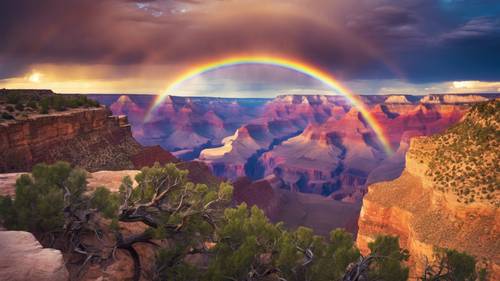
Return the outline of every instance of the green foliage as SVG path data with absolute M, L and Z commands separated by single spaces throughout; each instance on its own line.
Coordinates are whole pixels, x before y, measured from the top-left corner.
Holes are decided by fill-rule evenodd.
M 15 109 L 19 111 L 23 111 L 25 107 L 23 103 L 19 101 L 19 102 L 16 103 L 15 108 Z
M 269 222 L 263 211 L 254 206 L 249 210 L 244 203 L 235 208 L 226 209 L 224 213 L 224 226 L 220 228 L 216 235 L 220 238 L 214 250 L 215 257 L 209 267 L 208 274 L 208 280 L 222 280 L 230 278 L 237 280 L 243 280 L 254 267 L 258 272 L 261 268 L 265 268 L 269 259 L 265 258 L 266 255 L 271 255 L 277 250 L 283 230 L 281 225 L 275 225 Z M 280 259 L 288 261 L 289 256 L 282 256 Z M 293 250 L 284 254 L 293 255 Z
M 352 236 L 343 230 L 338 229 L 331 232 L 330 239 L 326 240 L 322 237 L 314 235 L 312 229 L 301 227 L 292 232 L 285 230 L 281 224 L 271 224 L 262 211 L 253 205 L 250 211 L 244 203 L 233 209 L 226 209 L 224 216 L 224 224 L 217 233 L 219 240 L 214 250 L 214 257 L 209 267 L 207 280 L 222 280 L 226 279 L 241 280 L 276 280 L 280 277 L 290 281 L 309 280 L 336 280 L 340 278 L 349 264 L 357 260 L 360 255 L 354 244 Z M 257 276 L 264 277 L 268 279 L 258 279 Z M 247 278 L 253 275 L 255 279 Z
M 16 217 L 14 211 L 12 198 L 9 196 L 0 196 L 0 222 L 1 222 L 6 226 L 10 226 L 15 224 L 15 221 Z
M 465 253 L 447 249 L 445 252 L 445 256 L 446 262 L 449 268 L 451 276 L 452 276 L 453 280 L 462 281 L 471 280 L 475 280 L 477 276 L 475 268 L 476 266 L 476 262 L 475 258 Z
M 68 108 L 91 107 L 98 107 L 101 105 L 97 101 L 90 99 L 83 95 L 75 95 L 53 94 L 54 93 L 47 94 L 39 93 L 36 91 L 27 90 L 26 92 L 20 91 L 10 92 L 0 95 L 0 103 L 4 103 L 7 111 L 12 112 L 16 110 L 22 113 L 28 108 L 31 110 L 36 109 L 42 114 L 47 114 L 52 110 L 59 111 L 63 111 Z
M 157 256 L 156 267 L 156 273 L 159 280 L 193 280 L 194 272 L 185 261 L 186 257 L 194 253 L 205 251 L 205 244 L 213 241 L 215 229 L 221 218 L 223 210 L 229 204 L 232 197 L 232 186 L 227 183 L 223 183 L 218 186 L 208 186 L 204 184 L 197 184 L 187 181 L 187 171 L 178 169 L 173 162 L 162 166 L 157 163 L 152 167 L 144 167 L 136 177 L 137 187 L 133 188 L 131 177 L 125 177 L 120 188 L 120 195 L 121 206 L 118 218 L 121 222 L 136 221 L 142 221 L 150 227 L 142 236 L 154 239 L 168 239 L 170 246 L 162 249 Z
M 66 188 L 75 192 L 74 196 L 81 195 L 85 186 L 85 173 L 79 170 L 72 170 L 68 163 L 61 162 L 51 165 L 39 164 L 34 167 L 31 176 L 26 174 L 21 176 L 16 182 L 16 195 L 14 200 L 3 198 L 3 200 L 0 216 L 4 222 L 7 228 L 12 229 L 26 230 L 37 233 L 43 233 L 62 230 L 64 219 L 63 211 L 64 205 L 64 189 Z
M 117 217 L 120 201 L 120 197 L 118 193 L 113 193 L 105 187 L 98 187 L 94 192 L 90 200 L 91 208 L 95 208 L 103 214 L 107 218 L 112 219 Z
M 487 280 L 487 273 L 485 269 L 479 267 L 475 258 L 464 252 L 460 252 L 452 249 L 440 248 L 434 251 L 435 258 L 434 259 L 434 264 L 428 265 L 427 266 L 420 280 L 426 281 L 429 280 L 442 280 L 465 281 L 478 281 Z
M 55 110 L 59 111 L 63 111 L 66 110 L 66 105 L 65 98 L 59 95 L 54 95 L 56 96 L 51 97 L 52 106 Z
M 38 111 L 42 114 L 48 114 L 49 110 L 49 99 L 45 98 L 40 101 L 40 111 Z
M 404 281 L 408 279 L 409 269 L 401 263 L 407 261 L 409 257 L 408 251 L 400 248 L 399 243 L 399 238 L 390 236 L 379 236 L 374 241 L 369 243 L 368 246 L 372 255 L 379 257 L 372 266 L 370 274 L 370 280 L 379 280 Z
M 39 106 L 38 105 L 36 101 L 32 99 L 33 100 L 29 100 L 27 104 L 27 106 L 33 109 L 35 109 Z
M 176 261 L 180 257 L 184 257 L 183 249 L 185 248 L 175 245 L 170 249 L 162 248 L 158 250 L 155 261 L 157 270 L 153 280 L 166 280 L 187 281 L 200 280 L 202 273 L 199 269 L 194 266 L 189 264 L 182 260 L 176 264 L 172 264 L 172 261 Z
M 357 260 L 360 256 L 359 251 L 354 244 L 353 238 L 351 234 L 342 229 L 337 229 L 330 232 L 329 243 L 323 248 L 325 252 L 322 252 L 321 258 L 317 263 L 313 265 L 314 277 L 312 280 L 337 280 L 342 276 L 349 264 Z
M 166 241 L 156 252 L 154 280 L 279 280 L 298 281 L 307 280 L 324 281 L 341 280 L 345 272 L 362 259 L 350 233 L 340 229 L 332 231 L 328 238 L 316 236 L 310 228 L 300 227 L 293 231 L 286 230 L 282 223 L 272 224 L 262 210 L 242 204 L 234 208 L 227 208 L 232 196 L 232 186 L 225 182 L 216 187 L 187 182 L 187 171 L 177 169 L 175 164 L 159 165 L 142 169 L 136 177 L 137 187 L 133 188 L 133 182 L 130 177 L 124 177 L 119 193 L 114 193 L 103 187 L 98 187 L 91 195 L 86 192 L 86 172 L 79 169 L 72 169 L 68 163 L 60 162 L 52 165 L 41 164 L 34 167 L 31 175 L 23 175 L 16 181 L 16 198 L 0 197 L 0 222 L 9 229 L 27 230 L 39 234 L 62 231 L 64 226 L 83 227 L 80 218 L 68 225 L 67 209 L 73 210 L 72 214 L 85 214 L 90 210 L 96 210 L 111 221 L 105 220 L 120 239 L 119 244 L 125 240 L 118 223 L 137 222 L 142 215 L 152 221 L 145 233 L 133 234 L 142 242 L 155 239 Z M 368 280 L 386 280 L 397 281 L 408 280 L 408 268 L 402 264 L 409 259 L 408 252 L 400 248 L 398 237 L 380 236 L 368 245 L 373 262 L 368 264 Z M 429 267 L 421 280 L 472 281 L 486 280 L 486 271 L 478 268 L 475 258 L 456 250 L 443 249 L 436 251 L 436 266 Z M 200 253 L 209 260 L 207 269 L 189 262 L 189 256 Z M 116 246 L 123 249 L 134 244 Z
M 133 189 L 132 195 L 129 199 L 129 203 L 136 201 L 140 203 L 148 202 L 152 199 L 156 192 L 156 188 L 162 188 L 166 189 L 172 185 L 186 185 L 188 171 L 183 170 L 179 170 L 172 162 L 164 166 L 161 166 L 157 164 L 152 167 L 145 167 L 141 169 L 141 173 L 137 174 L 135 178 L 138 184 L 137 188 Z
M 13 93 L 10 93 L 6 95 L 6 102 L 9 104 L 17 104 L 20 100 L 20 96 Z
M 29 107 L 35 108 L 40 107 L 39 111 L 43 114 L 47 114 L 51 108 L 57 111 L 63 111 L 68 108 L 89 107 L 98 107 L 100 106 L 99 102 L 93 100 L 81 95 L 77 96 L 63 95 L 52 95 L 50 96 L 46 96 L 40 99 L 37 106 L 36 102 L 28 104 Z M 33 102 L 33 100 L 29 101 Z

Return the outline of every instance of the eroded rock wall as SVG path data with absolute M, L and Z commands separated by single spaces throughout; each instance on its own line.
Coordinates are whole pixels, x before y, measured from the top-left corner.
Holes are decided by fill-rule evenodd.
M 36 114 L 24 120 L 7 122 L 0 124 L 0 172 L 29 171 L 36 163 L 45 162 L 49 163 L 59 160 L 64 160 L 91 171 L 103 169 L 112 169 L 110 170 L 133 168 L 130 156 L 139 152 L 141 147 L 132 137 L 130 126 L 125 116 L 113 116 L 107 108 L 72 109 L 67 111 L 45 115 Z
M 497 208 L 491 205 L 477 202 L 472 204 L 458 203 L 454 197 L 435 189 L 431 180 L 426 176 L 426 172 L 429 168 L 426 161 L 417 150 L 411 150 L 421 141 L 414 139 L 410 147 L 410 151 L 406 156 L 406 168 L 402 175 L 395 180 L 371 185 L 367 194 L 363 200 L 363 204 L 358 223 L 359 229 L 357 240 L 358 247 L 366 254 L 368 250 L 367 244 L 380 234 L 400 236 L 400 246 L 409 250 L 411 255 L 410 263 L 413 275 L 421 273 L 425 265 L 426 258 L 432 260 L 434 247 L 457 249 L 469 253 L 488 266 L 490 273 L 490 280 L 500 280 L 500 274 L 500 219 Z

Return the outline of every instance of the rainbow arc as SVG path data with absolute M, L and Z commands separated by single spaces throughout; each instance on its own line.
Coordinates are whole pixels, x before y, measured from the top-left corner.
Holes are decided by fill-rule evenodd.
M 317 80 L 321 82 L 339 94 L 343 96 L 357 109 L 374 132 L 382 145 L 387 154 L 392 154 L 392 149 L 382 127 L 368 109 L 358 96 L 342 85 L 330 74 L 318 68 L 306 63 L 295 60 L 273 56 L 237 56 L 216 60 L 192 67 L 187 71 L 177 77 L 167 88 L 164 92 L 157 96 L 153 104 L 146 115 L 146 121 L 150 119 L 151 115 L 164 101 L 170 95 L 174 95 L 176 90 L 185 82 L 199 75 L 221 68 L 239 65 L 250 64 L 259 64 L 280 67 L 296 71 Z

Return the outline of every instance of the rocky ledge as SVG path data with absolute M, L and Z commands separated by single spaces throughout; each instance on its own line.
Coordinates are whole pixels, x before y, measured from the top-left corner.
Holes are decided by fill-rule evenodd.
M 133 139 L 126 116 L 113 116 L 110 110 L 103 107 L 96 108 L 76 108 L 65 111 L 46 114 L 34 114 L 23 120 L 16 120 L 0 123 L 0 172 L 7 172 L 28 171 L 37 163 L 43 162 L 50 163 L 60 159 L 82 167 L 90 171 L 105 169 L 113 170 L 133 168 L 133 164 L 129 157 L 141 151 L 141 145 Z
M 396 235 L 400 237 L 401 247 L 409 249 L 411 255 L 410 264 L 414 274 L 420 274 L 428 257 L 432 261 L 434 248 L 450 248 L 467 252 L 486 265 L 490 272 L 490 280 L 500 280 L 500 218 L 498 214 L 498 204 L 499 192 L 498 187 L 492 192 L 488 185 L 490 179 L 495 177 L 495 169 L 483 169 L 478 173 L 467 172 L 491 163 L 498 163 L 500 152 L 496 137 L 499 132 L 499 115 L 500 101 L 492 101 L 482 105 L 473 107 L 464 120 L 458 125 L 441 135 L 413 139 L 406 157 L 406 168 L 400 177 L 392 181 L 376 183 L 370 186 L 368 193 L 363 200 L 363 204 L 358 223 L 359 229 L 357 240 L 358 247 L 364 252 L 368 251 L 367 244 L 380 234 Z M 452 159 L 455 154 L 459 155 L 462 150 L 466 152 L 467 157 L 462 157 L 460 161 Z M 481 148 L 489 148 L 481 153 L 470 153 L 469 149 Z M 436 175 L 437 169 L 446 172 Z M 477 133 L 487 129 L 488 134 Z M 477 181 L 482 184 L 470 184 Z
M 59 250 L 47 248 L 43 248 L 31 233 L 22 231 L 0 231 L 0 280 L 21 281 L 27 280 L 48 281 L 63 281 L 69 279 L 69 275 L 64 263 L 63 256 Z

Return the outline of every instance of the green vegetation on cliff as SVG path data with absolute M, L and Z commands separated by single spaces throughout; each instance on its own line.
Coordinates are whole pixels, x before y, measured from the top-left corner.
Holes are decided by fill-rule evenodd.
M 119 192 L 111 192 L 103 186 L 93 191 L 86 188 L 86 171 L 71 168 L 68 163 L 60 162 L 53 165 L 38 164 L 30 175 L 24 175 L 17 181 L 15 198 L 0 197 L 0 224 L 10 229 L 20 229 L 34 232 L 44 245 L 59 248 L 65 253 L 67 259 L 79 261 L 67 265 L 79 268 L 73 277 L 79 278 L 91 264 L 103 265 L 115 262 L 115 253 L 117 249 L 128 252 L 134 263 L 134 280 L 196 280 L 299 281 L 306 280 L 331 281 L 382 280 L 403 281 L 408 279 L 408 269 L 404 264 L 408 259 L 408 252 L 400 247 L 398 237 L 381 236 L 369 244 L 371 254 L 363 257 L 356 247 L 351 235 L 343 230 L 333 230 L 328 238 L 314 235 L 311 229 L 300 227 L 293 231 L 286 230 L 281 223 L 272 224 L 258 207 L 248 208 L 246 204 L 230 207 L 233 186 L 227 183 L 217 185 L 195 184 L 187 180 L 188 171 L 179 169 L 172 163 L 162 166 L 145 167 L 135 176 L 136 186 L 130 177 L 124 177 Z M 448 280 L 476 280 L 475 260 L 467 254 L 451 252 L 445 256 L 448 276 L 465 276 L 468 278 Z M 137 249 L 138 244 L 149 245 L 156 252 L 153 267 L 145 267 Z M 421 280 L 442 280 L 433 278 L 433 267 L 429 267 L 428 275 Z
M 0 121 L 3 120 L 22 119 L 27 117 L 31 114 L 47 114 L 52 111 L 64 111 L 68 109 L 81 107 L 85 108 L 98 107 L 101 105 L 97 101 L 90 99 L 83 95 L 71 95 L 55 94 L 51 91 L 35 90 L 0 90 Z
M 500 147 L 500 100 L 495 100 L 488 102 L 474 105 L 466 116 L 463 121 L 441 134 L 421 140 L 425 144 L 430 144 L 435 148 L 422 152 L 430 160 L 427 175 L 431 177 L 437 189 L 443 192 L 450 192 L 457 196 L 457 201 L 463 203 L 483 202 L 499 207 L 500 203 L 499 195 L 500 191 Z

